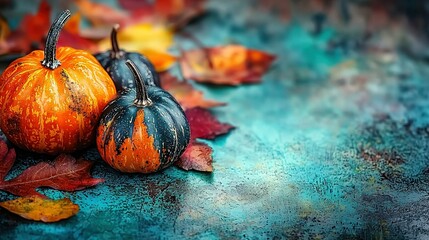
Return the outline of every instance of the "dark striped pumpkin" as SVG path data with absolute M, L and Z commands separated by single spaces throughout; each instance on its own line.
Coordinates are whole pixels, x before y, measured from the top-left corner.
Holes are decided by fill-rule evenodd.
M 145 84 L 153 86 L 160 86 L 160 82 L 159 77 L 153 65 L 146 57 L 139 53 L 135 52 L 127 52 L 119 48 L 117 40 L 117 29 L 120 27 L 117 25 L 112 29 L 111 36 L 112 49 L 105 52 L 99 53 L 95 55 L 96 58 L 107 72 L 114 82 L 116 87 L 117 91 L 121 91 L 126 89 L 135 88 L 135 82 L 132 74 L 126 66 L 125 63 L 127 60 L 131 60 L 135 64 L 137 68 L 144 77 Z
M 98 127 L 96 141 L 98 150 L 101 156 L 109 165 L 118 170 L 124 172 L 129 172 L 150 173 L 158 171 L 169 166 L 177 160 L 188 145 L 190 137 L 190 130 L 188 122 L 182 109 L 175 99 L 167 92 L 155 86 L 145 86 L 137 68 L 130 60 L 125 63 L 130 68 L 136 82 L 136 88 L 127 90 L 110 103 L 104 110 Z

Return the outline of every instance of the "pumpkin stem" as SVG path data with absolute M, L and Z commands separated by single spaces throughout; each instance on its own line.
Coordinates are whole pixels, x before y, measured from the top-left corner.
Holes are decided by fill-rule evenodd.
M 131 60 L 127 60 L 126 63 L 127 67 L 130 69 L 134 76 L 134 78 L 136 85 L 136 100 L 135 98 L 134 103 L 138 106 L 144 107 L 148 106 L 152 104 L 152 101 L 149 99 L 147 90 L 142 77 L 139 71 L 136 66 Z
M 61 29 L 62 29 L 68 19 L 71 15 L 71 12 L 68 10 L 64 10 L 57 18 L 51 26 L 47 36 L 47 38 L 44 51 L 44 58 L 41 62 L 42 66 L 52 69 L 55 69 L 62 64 L 61 63 L 57 58 L 56 60 L 56 47 Z
M 117 59 L 121 58 L 124 54 L 124 52 L 120 50 L 117 39 L 117 32 L 119 28 L 119 24 L 115 24 L 113 28 L 112 27 L 111 37 L 110 35 L 112 47 L 111 56 L 111 58 L 115 58 Z

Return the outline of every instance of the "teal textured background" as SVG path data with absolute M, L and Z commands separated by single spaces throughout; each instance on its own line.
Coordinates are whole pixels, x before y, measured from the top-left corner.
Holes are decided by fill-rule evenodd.
M 214 172 L 210 174 L 185 171 L 172 167 L 160 173 L 149 175 L 134 175 L 117 173 L 102 161 L 94 148 L 81 153 L 95 163 L 92 175 L 106 179 L 105 183 L 86 190 L 69 193 L 46 189 L 40 190 L 53 198 L 69 197 L 82 208 L 79 214 L 67 220 L 51 224 L 27 221 L 0 209 L 0 239 L 107 239 L 182 239 L 265 239 L 429 239 L 429 167 L 428 151 L 429 121 L 429 69 L 426 63 L 418 61 L 398 52 L 394 60 L 382 61 L 367 53 L 327 51 L 326 44 L 336 34 L 335 29 L 325 28 L 320 36 L 312 36 L 307 21 L 283 23 L 270 13 L 256 10 L 251 1 L 210 1 L 208 15 L 186 28 L 208 46 L 234 42 L 276 54 L 278 59 L 260 84 L 235 87 L 208 86 L 196 84 L 208 97 L 229 104 L 213 111 L 220 120 L 238 126 L 229 134 L 207 142 L 214 150 Z M 18 160 L 10 176 L 18 175 L 24 169 L 48 157 L 18 151 Z M 344 61 L 349 61 L 357 65 L 349 69 L 345 66 L 341 71 L 341 78 L 331 75 L 332 67 Z M 1 192 L 0 200 L 12 199 L 11 195 Z M 192 46 L 183 39 L 176 39 L 186 47 Z M 352 77 L 361 74 L 366 77 Z

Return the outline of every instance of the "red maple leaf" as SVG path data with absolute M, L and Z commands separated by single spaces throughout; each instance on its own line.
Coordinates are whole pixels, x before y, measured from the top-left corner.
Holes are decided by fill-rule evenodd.
M 185 170 L 193 170 L 207 172 L 213 172 L 212 161 L 213 161 L 212 154 L 212 148 L 207 145 L 207 144 L 195 141 L 192 141 L 189 145 L 184 152 L 181 157 L 175 164 L 179 167 Z
M 191 131 L 191 141 L 197 138 L 208 139 L 213 139 L 216 137 L 227 133 L 235 127 L 229 124 L 225 123 L 220 123 L 208 110 L 198 107 L 192 108 L 185 111 L 186 116 L 190 125 Z
M 31 15 L 29 14 L 25 15 L 19 27 L 25 34 L 28 39 L 32 41 L 36 41 L 39 42 L 43 41 L 44 36 L 46 35 L 50 26 L 50 21 L 51 7 L 45 0 L 41 1 L 37 14 Z
M 92 178 L 88 170 L 93 166 L 91 162 L 84 160 L 77 160 L 71 156 L 65 154 L 58 156 L 52 164 L 45 162 L 40 163 L 27 169 L 18 176 L 10 180 L 4 180 L 5 177 L 13 165 L 16 157 L 14 149 L 8 149 L 6 145 L 3 141 L 0 141 L 0 190 L 6 191 L 15 195 L 22 196 L 33 196 L 46 197 L 35 190 L 39 187 L 48 187 L 65 191 L 71 191 L 80 190 L 97 184 L 104 181 L 104 179 L 100 179 Z

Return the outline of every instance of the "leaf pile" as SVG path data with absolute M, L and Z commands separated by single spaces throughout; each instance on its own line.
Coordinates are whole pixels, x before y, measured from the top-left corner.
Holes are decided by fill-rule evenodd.
M 35 190 L 40 187 L 48 187 L 59 190 L 68 191 L 72 191 L 81 190 L 88 187 L 94 186 L 104 181 L 103 179 L 92 178 L 89 173 L 92 163 L 84 160 L 77 160 L 68 155 L 61 155 L 56 158 L 53 164 L 42 162 L 27 169 L 15 178 L 6 181 L 5 178 L 15 162 L 16 154 L 14 149 L 9 149 L 4 141 L 0 141 L 0 190 L 6 191 L 18 196 L 25 197 L 9 201 L 0 203 L 1 206 L 28 219 L 39 220 L 48 222 L 55 221 L 72 216 L 78 212 L 78 206 L 65 199 L 61 200 L 50 200 L 44 195 Z

